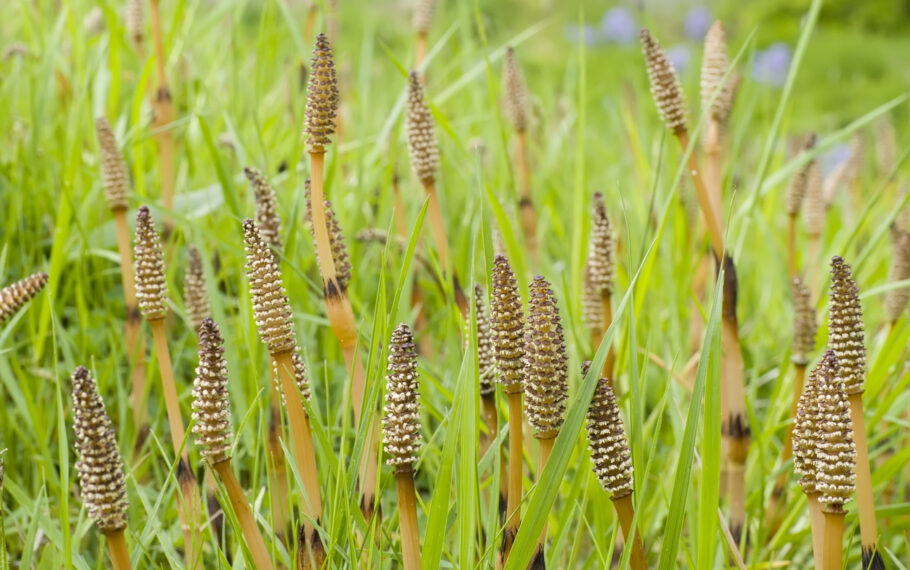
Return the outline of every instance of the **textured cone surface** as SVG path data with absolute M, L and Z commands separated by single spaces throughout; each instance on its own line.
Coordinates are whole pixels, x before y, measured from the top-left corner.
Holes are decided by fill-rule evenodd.
M 514 274 L 506 258 L 498 254 L 494 260 L 491 293 L 491 325 L 495 358 L 499 374 L 499 380 L 507 393 L 521 391 L 523 387 L 524 323 L 521 299 Z
M 495 374 L 495 358 L 489 318 L 484 300 L 484 293 L 481 285 L 476 283 L 474 293 L 477 329 L 477 351 L 478 367 L 480 375 L 480 394 L 485 395 L 492 394 L 495 389 L 493 381 Z M 469 350 L 470 338 L 470 320 L 468 319 L 465 324 L 467 332 L 465 336 L 465 350 Z
M 833 374 L 820 374 L 818 380 L 818 403 L 820 420 L 817 426 L 817 436 L 814 450 L 817 474 L 817 489 L 821 494 L 820 500 L 827 512 L 842 512 L 842 508 L 855 492 L 855 472 L 856 454 L 848 398 L 845 387 L 842 367 L 836 366 Z
M 0 323 L 7 321 L 17 312 L 30 300 L 40 292 L 46 284 L 48 279 L 48 274 L 44 273 L 38 273 L 14 283 L 0 290 Z
M 272 187 L 260 171 L 252 167 L 245 167 L 244 172 L 248 179 L 252 188 L 256 205 L 256 223 L 264 240 L 270 245 L 274 252 L 279 253 L 283 250 L 281 221 L 278 212 L 277 198 Z
M 567 356 L 564 335 L 554 295 L 549 283 L 542 276 L 536 276 L 530 286 L 530 297 L 525 341 L 525 375 L 526 411 L 529 423 L 537 430 L 538 434 L 553 434 L 558 431 L 564 420 L 568 391 Z
M 128 205 L 129 178 L 126 165 L 112 129 L 107 119 L 103 117 L 97 117 L 95 125 L 101 153 L 102 179 L 106 198 L 111 209 L 125 209 Z
M 232 434 L 229 395 L 227 387 L 227 368 L 224 356 L 224 341 L 217 325 L 211 318 L 204 318 L 198 334 L 199 350 L 198 355 L 199 359 L 193 389 L 193 432 L 196 444 L 200 449 L 201 454 L 211 466 L 229 459 Z
M 833 378 L 837 365 L 836 359 L 832 351 L 827 351 L 822 359 L 810 373 L 804 384 L 802 392 L 798 400 L 796 415 L 792 437 L 792 449 L 794 461 L 794 470 L 803 477 L 798 481 L 805 493 L 817 493 L 817 465 L 815 461 L 815 455 L 819 426 L 822 420 L 819 404 L 819 391 L 822 378 Z
M 794 329 L 791 360 L 796 364 L 804 366 L 808 364 L 810 355 L 815 351 L 815 339 L 817 331 L 817 321 L 816 312 L 811 300 L 811 293 L 806 284 L 798 277 L 794 277 L 791 284 L 791 289 L 793 298 L 794 318 Z
M 601 328 L 603 320 L 601 297 L 592 283 L 590 275 L 590 260 L 585 265 L 583 270 L 584 284 L 581 301 L 582 309 L 582 316 L 585 323 L 589 328 Z
M 505 95 L 504 104 L 506 114 L 514 129 L 519 132 L 527 131 L 528 124 L 528 94 L 523 75 L 515 54 L 514 48 L 510 46 L 506 52 L 503 65 L 503 91 Z
M 335 120 L 339 103 L 339 94 L 337 86 L 336 71 L 331 47 L 325 34 L 318 34 L 316 41 L 311 62 L 307 93 L 307 101 L 305 113 L 305 125 L 306 143 L 310 148 L 310 152 L 323 152 L 326 145 L 331 144 L 331 137 L 335 132 Z
M 641 29 L 640 38 L 647 68 L 651 88 L 651 92 L 660 115 L 668 128 L 675 133 L 686 131 L 686 111 L 681 87 L 676 72 L 664 50 L 647 29 Z
M 267 345 L 271 355 L 292 351 L 296 344 L 293 328 L 292 312 L 286 292 L 282 283 L 281 276 L 271 251 L 252 220 L 246 219 L 243 224 L 245 242 L 247 254 L 247 262 L 246 266 L 255 321 L 262 341 Z
M 325 218 L 332 256 L 338 283 L 343 289 L 347 289 L 352 279 L 352 265 L 350 259 L 350 254 L 347 247 L 343 232 L 329 200 L 324 200 L 324 207 Z M 316 233 L 313 225 L 311 196 L 309 178 L 305 183 L 305 190 L 307 201 L 307 208 L 306 219 L 309 224 L 314 243 L 314 249 L 318 261 L 318 247 L 316 243 Z
M 827 206 L 824 194 L 824 183 L 820 167 L 817 161 L 812 161 L 809 166 L 806 176 L 805 210 L 804 215 L 805 226 L 807 234 L 817 236 L 821 234 L 824 229 Z
M 711 27 L 705 37 L 703 59 L 701 73 L 701 85 L 702 107 L 703 111 L 709 108 L 712 119 L 725 124 L 731 111 L 735 90 L 734 76 L 730 76 L 725 84 L 721 87 L 722 82 L 730 64 L 727 52 L 727 43 L 726 32 L 721 22 L 717 20 Z M 712 106 L 711 100 L 719 86 L 720 89 Z
M 125 26 L 130 35 L 136 36 L 142 34 L 143 26 L 143 17 L 142 0 L 127 0 L 125 16 Z
M 128 503 L 124 473 L 114 431 L 95 382 L 88 370 L 80 366 L 73 374 L 73 405 L 75 445 L 79 458 L 75 466 L 79 478 L 83 502 L 90 516 L 102 532 L 125 529 Z
M 385 414 L 383 420 L 384 446 L 388 463 L 400 471 L 409 471 L 416 461 L 420 446 L 420 429 L 418 396 L 419 392 L 416 349 L 411 332 L 407 325 L 401 324 L 392 333 L 389 349 Z
M 137 221 L 135 233 L 134 250 L 135 277 L 137 298 L 141 310 L 146 319 L 153 320 L 164 319 L 167 313 L 166 297 L 167 293 L 161 237 L 156 230 L 147 206 L 141 206 L 137 215 Z
M 589 280 L 595 292 L 602 297 L 612 294 L 614 285 L 615 265 L 613 230 L 607 213 L 602 192 L 596 192 L 593 197 L 592 212 L 592 226 L 587 263 L 589 274 Z
M 292 371 L 296 385 L 303 399 L 310 400 L 311 396 L 310 385 L 304 360 L 301 353 L 301 347 L 296 345 L 292 355 L 292 361 L 293 367 Z M 273 360 L 273 375 L 276 381 L 278 389 L 284 403 L 285 401 L 285 396 L 281 388 L 279 376 L 278 363 Z
M 431 27 L 435 8 L 435 0 L 416 0 L 413 13 L 412 24 L 415 32 L 424 34 L 428 33 Z
M 910 233 L 892 228 L 892 243 L 893 247 L 891 265 L 888 278 L 889 284 L 910 279 Z M 905 309 L 910 298 L 910 287 L 904 286 L 886 291 L 884 303 L 886 318 L 892 322 L 897 321 L 901 314 Z
M 594 471 L 603 489 L 618 498 L 632 493 L 633 471 L 630 450 L 626 436 L 620 411 L 608 379 L 602 377 L 598 382 L 587 415 L 587 431 Z
M 829 302 L 829 334 L 828 345 L 835 353 L 840 371 L 839 375 L 843 379 L 847 394 L 863 393 L 866 371 L 866 351 L 864 341 L 864 332 L 863 317 L 858 288 L 853 279 L 850 267 L 841 257 L 835 256 L 831 262 L 831 288 Z
M 189 247 L 189 259 L 184 284 L 184 301 L 188 316 L 194 328 L 198 329 L 205 318 L 211 314 L 211 310 L 205 282 L 202 260 L 198 250 L 194 245 Z
M 421 182 L 426 184 L 434 181 L 439 165 L 439 153 L 432 114 L 424 98 L 423 90 L 416 72 L 412 71 L 409 78 L 409 85 L 406 116 L 408 150 L 412 169 Z
M 787 212 L 789 216 L 795 216 L 799 213 L 808 190 L 810 171 L 815 163 L 815 160 L 811 160 L 799 169 L 797 171 L 792 178 L 788 187 L 786 196 Z M 802 150 L 804 152 L 809 152 L 814 148 L 816 140 L 816 136 L 813 132 L 808 138 Z

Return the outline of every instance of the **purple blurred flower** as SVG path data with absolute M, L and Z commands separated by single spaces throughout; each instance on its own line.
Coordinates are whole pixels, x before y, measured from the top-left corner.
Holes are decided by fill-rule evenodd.
M 840 165 L 850 158 L 852 151 L 849 143 L 844 142 L 835 145 L 819 156 L 819 164 L 823 173 L 826 177 Z
M 712 15 L 709 9 L 703 6 L 696 6 L 690 10 L 686 16 L 684 24 L 685 33 L 688 38 L 699 41 L 703 40 L 712 23 Z
M 691 59 L 691 51 L 687 46 L 679 44 L 670 47 L 666 49 L 667 56 L 676 71 L 678 75 L 682 75 L 689 66 Z
M 598 44 L 601 38 L 597 28 L 591 25 L 585 25 L 581 27 L 572 25 L 565 28 L 565 36 L 570 42 L 575 43 L 582 41 L 586 45 Z
M 758 52 L 755 57 L 753 62 L 752 73 L 753 79 L 760 83 L 776 86 L 781 86 L 785 83 L 788 73 L 792 57 L 792 52 L 790 47 L 785 43 L 779 42 L 771 45 L 768 49 Z
M 600 26 L 603 33 L 607 41 L 623 45 L 637 42 L 639 32 L 639 28 L 634 16 L 627 9 L 620 7 L 614 7 L 607 11 L 602 18 Z

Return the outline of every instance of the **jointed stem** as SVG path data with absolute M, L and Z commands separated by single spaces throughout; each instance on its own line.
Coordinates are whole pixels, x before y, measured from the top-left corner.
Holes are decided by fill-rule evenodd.
M 517 131 L 516 138 L 515 170 L 518 183 L 521 220 L 529 251 L 532 259 L 537 260 L 538 248 L 536 233 L 537 229 L 537 222 L 531 192 L 529 164 L 527 154 L 527 140 L 525 131 Z
M 419 536 L 416 508 L 416 496 L 412 471 L 409 469 L 403 472 L 395 472 L 399 505 L 399 520 L 401 536 L 403 565 L 404 570 L 419 570 L 421 566 L 421 560 Z
M 874 502 L 871 479 L 871 470 L 868 452 L 868 447 L 862 401 L 862 392 L 848 395 L 856 450 L 856 494 L 863 550 L 870 552 L 877 550 L 878 536 L 877 522 L 875 517 Z
M 631 493 L 620 497 L 612 496 L 612 501 L 619 520 L 623 536 L 628 545 L 630 542 L 629 538 L 632 534 L 633 530 L 632 524 L 634 516 L 634 507 Z M 631 541 L 632 549 L 630 561 L 630 567 L 634 570 L 647 570 L 646 558 L 640 534 L 636 530 L 634 534 L 634 540 Z
M 113 570 L 131 570 L 131 564 L 128 550 L 125 542 L 124 529 L 119 529 L 104 533 L 106 538 L 111 559 L 111 563 Z
M 231 468 L 229 461 L 222 461 L 211 466 L 224 486 L 244 536 L 244 542 L 248 548 L 255 568 L 268 570 L 274 568 L 273 564 L 261 533 L 258 528 L 254 516 L 245 496 Z

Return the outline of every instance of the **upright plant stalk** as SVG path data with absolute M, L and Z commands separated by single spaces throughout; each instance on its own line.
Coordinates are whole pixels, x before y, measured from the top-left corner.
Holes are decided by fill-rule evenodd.
M 894 225 L 891 229 L 892 255 L 888 278 L 889 284 L 910 279 L 910 232 L 904 231 Z M 885 293 L 884 303 L 886 320 L 889 328 L 893 328 L 896 323 L 905 310 L 910 299 L 910 287 L 904 286 L 903 287 L 889 290 Z
M 128 33 L 139 60 L 144 60 L 144 34 L 143 32 L 144 24 L 142 0 L 127 0 L 125 12 L 125 27 Z
M 355 423 L 359 425 L 364 406 L 365 376 L 362 363 L 358 357 L 356 324 L 346 288 L 340 281 L 332 246 L 330 231 L 324 204 L 323 179 L 325 150 L 334 132 L 339 97 L 332 51 L 325 34 L 318 34 L 315 44 L 308 89 L 305 130 L 311 168 L 310 198 L 312 227 L 316 244 L 317 258 L 324 285 L 324 300 L 330 325 L 342 349 L 351 380 L 352 403 Z M 360 463 L 361 509 L 368 522 L 372 519 L 376 506 L 376 482 L 375 471 L 378 453 L 379 418 L 375 418 L 369 429 Z
M 633 526 L 634 513 L 633 494 L 633 470 L 630 451 L 624 428 L 620 411 L 609 379 L 601 378 L 598 383 L 587 414 L 587 430 L 594 471 L 603 489 L 610 494 L 625 540 L 632 545 L 630 565 L 633 570 L 645 570 L 647 566 L 645 553 L 640 534 Z
M 401 534 L 403 566 L 404 570 L 419 570 L 421 566 L 420 543 L 416 509 L 416 495 L 414 485 L 414 468 L 421 445 L 418 394 L 419 390 L 416 349 L 411 332 L 407 325 L 401 324 L 392 333 L 389 348 L 385 413 L 383 421 L 383 439 L 388 464 L 394 469 L 398 494 L 399 520 Z
M 801 207 L 807 194 L 811 170 L 817 167 L 813 159 L 798 170 L 791 180 L 787 190 L 786 204 L 789 223 L 788 232 L 788 264 L 791 278 L 797 277 L 798 269 L 796 255 L 796 242 L 797 224 Z M 816 136 L 813 132 L 808 138 L 803 147 L 803 152 L 809 152 L 814 148 L 816 141 Z
M 193 429 L 194 438 L 202 456 L 221 481 L 225 488 L 242 530 L 246 544 L 256 568 L 270 569 L 274 567 L 264 540 L 256 524 L 255 518 L 230 465 L 232 430 L 229 397 L 227 386 L 227 368 L 224 356 L 224 341 L 217 325 L 211 318 L 205 318 L 198 331 L 199 349 L 199 361 L 194 382 L 193 418 L 195 422 Z
M 829 301 L 829 346 L 837 356 L 839 367 L 839 376 L 842 380 L 847 396 L 855 443 L 856 492 L 859 515 L 864 568 L 885 568 L 878 548 L 878 532 L 875 514 L 867 440 L 862 401 L 866 371 L 866 352 L 864 340 L 865 335 L 862 310 L 858 288 L 853 279 L 850 267 L 840 256 L 834 256 L 831 261 L 831 289 Z
M 43 289 L 47 282 L 49 277 L 47 273 L 37 273 L 9 285 L 0 290 L 0 325 L 6 322 Z
M 435 9 L 435 0 L 417 0 L 413 14 L 412 22 L 416 38 L 415 61 L 414 69 L 421 70 L 427 55 L 428 47 L 428 37 L 432 24 L 433 17 Z M 425 70 L 422 79 L 425 80 Z
M 134 248 L 137 299 L 141 311 L 151 328 L 161 377 L 162 392 L 164 397 L 174 452 L 178 457 L 177 478 L 180 494 L 178 505 L 185 543 L 185 554 L 187 566 L 194 569 L 201 560 L 201 539 L 199 535 L 198 520 L 200 497 L 186 448 L 181 451 L 185 435 L 164 324 L 167 313 L 167 284 L 165 278 L 161 237 L 157 232 L 147 206 L 141 206 L 137 215 Z
M 794 329 L 791 353 L 791 361 L 794 366 L 794 385 L 790 416 L 795 421 L 788 425 L 786 431 L 781 452 L 781 465 L 790 459 L 794 448 L 793 440 L 799 402 L 803 394 L 806 369 L 810 361 L 810 356 L 815 350 L 815 338 L 817 330 L 817 319 L 815 309 L 811 301 L 809 289 L 800 277 L 794 277 L 791 286 L 794 315 Z M 776 526 L 786 488 L 788 473 L 784 470 L 779 476 L 772 490 L 771 501 L 768 511 L 772 528 Z
M 78 475 L 84 504 L 99 531 L 106 537 L 113 570 L 127 570 L 132 568 L 124 536 L 127 520 L 127 493 L 124 473 L 115 433 L 94 380 L 87 369 L 79 366 L 73 374 L 73 408 L 75 435 L 75 446 L 80 458 L 75 467 Z
M 537 275 L 530 285 L 530 296 L 525 340 L 524 373 L 526 398 L 525 405 L 529 422 L 534 429 L 540 446 L 538 479 L 542 474 L 555 440 L 564 421 L 568 391 L 567 355 L 564 335 L 554 294 L 549 283 L 541 276 Z M 540 535 L 529 569 L 545 569 L 544 549 L 546 540 L 546 523 Z
M 499 374 L 498 378 L 508 399 L 509 449 L 508 472 L 508 487 L 506 521 L 497 566 L 501 569 L 507 559 L 520 524 L 520 509 L 522 494 L 523 431 L 522 400 L 524 373 L 523 358 L 525 349 L 524 342 L 524 319 L 521 299 L 514 274 L 505 256 L 497 255 L 494 260 L 491 284 L 491 328 L 493 332 L 495 358 Z
M 102 174 L 105 196 L 114 218 L 119 252 L 122 283 L 127 313 L 124 333 L 131 369 L 131 390 L 130 397 L 137 433 L 143 433 L 147 427 L 145 423 L 145 413 L 142 403 L 146 380 L 145 359 L 145 343 L 141 333 L 142 317 L 139 310 L 137 301 L 129 230 L 126 217 L 130 183 L 126 165 L 112 129 L 106 118 L 98 117 L 95 124 L 101 154 Z M 136 4 L 141 16 L 141 5 L 131 1 L 130 6 Z
M 745 408 L 744 367 L 736 312 L 737 280 L 734 262 L 724 251 L 723 227 L 720 215 L 703 180 L 695 152 L 689 152 L 688 168 L 705 221 L 708 235 L 717 261 L 723 262 L 725 275 L 721 337 L 722 358 L 721 363 L 721 398 L 722 430 L 729 464 L 728 487 L 730 498 L 730 528 L 735 540 L 739 542 L 745 523 L 745 467 L 750 437 Z M 652 93 L 661 118 L 680 143 L 683 153 L 689 148 L 689 137 L 686 125 L 686 110 L 681 87 L 675 71 L 663 49 L 647 30 L 643 29 L 640 35 Z
M 810 267 L 817 267 L 821 248 L 821 237 L 826 222 L 827 206 L 824 196 L 822 173 L 818 161 L 812 161 L 807 172 L 804 212 L 804 225 L 809 244 L 808 257 Z M 818 298 L 820 284 L 819 277 L 822 272 L 812 270 L 809 285 L 813 300 Z
M 526 84 L 513 47 L 508 46 L 503 63 L 503 87 L 505 112 L 515 131 L 516 143 L 513 169 L 517 180 L 521 221 L 530 255 L 535 261 L 538 255 L 537 230 L 537 220 L 531 192 L 531 182 L 527 146 L 528 114 L 528 94 Z
M 599 328 L 600 334 L 594 339 L 594 351 L 600 345 L 603 333 L 612 325 L 612 311 L 611 300 L 614 287 L 615 273 L 615 246 L 612 227 L 607 213 L 603 193 L 595 192 L 593 196 L 592 211 L 592 227 L 586 266 L 588 272 L 586 285 L 591 289 L 592 297 L 596 296 L 599 302 L 601 314 L 601 320 Z M 614 386 L 614 371 L 615 353 L 611 345 L 601 374 Z
M 281 279 L 281 275 L 272 251 L 264 240 L 256 225 L 250 218 L 243 222 L 244 239 L 247 253 L 247 272 L 254 315 L 259 334 L 277 368 L 281 389 L 286 401 L 297 467 L 304 489 L 301 505 L 304 514 L 303 529 L 303 543 L 298 547 L 306 552 L 305 560 L 315 568 L 320 567 L 325 557 L 324 546 L 315 526 L 321 523 L 322 506 L 315 453 L 309 419 L 304 407 L 303 398 L 295 377 L 293 355 L 296 345 L 291 307 Z
M 158 82 L 153 102 L 153 107 L 155 114 L 154 124 L 158 131 L 156 137 L 158 143 L 161 172 L 162 204 L 166 210 L 173 210 L 174 190 L 174 146 L 173 133 L 170 126 L 174 119 L 174 114 L 172 98 L 172 91 L 166 75 L 166 58 L 164 50 L 163 35 L 160 12 L 160 0 L 150 0 L 153 39 L 155 54 L 157 78 Z M 168 236 L 174 224 L 168 215 L 164 217 L 164 234 Z

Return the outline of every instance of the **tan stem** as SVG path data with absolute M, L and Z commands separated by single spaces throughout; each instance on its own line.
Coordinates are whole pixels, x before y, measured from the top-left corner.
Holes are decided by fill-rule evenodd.
M 396 472 L 396 478 L 399 508 L 399 520 L 401 536 L 403 565 L 404 570 L 421 570 L 421 558 L 416 503 L 416 494 L 414 486 L 413 473 L 410 468 L 403 472 Z
M 448 258 L 448 243 L 445 230 L 445 225 L 435 185 L 435 180 L 423 181 L 424 189 L 429 199 L 428 210 L 429 221 L 439 257 L 440 263 L 444 273 L 449 271 Z
M 522 225 L 531 257 L 536 260 L 538 253 L 536 212 L 534 206 L 531 191 L 529 163 L 527 153 L 527 141 L 526 134 L 524 130 L 516 132 L 516 139 L 515 168 L 518 185 L 519 202 Z
M 313 1 L 308 8 L 307 13 L 304 30 L 304 40 L 309 44 L 313 43 L 314 39 L 314 32 L 318 11 L 317 5 L 315 1 Z
M 722 177 L 722 142 L 723 128 L 721 124 L 713 118 L 708 122 L 704 147 L 705 157 L 705 183 L 711 198 L 712 207 L 716 213 L 720 214 L 723 210 Z
M 130 231 L 127 222 L 125 208 L 114 208 L 113 213 L 115 223 L 118 249 L 121 261 L 121 277 L 127 314 L 125 328 L 125 339 L 131 367 L 131 389 L 130 400 L 134 415 L 135 425 L 138 434 L 142 431 L 145 424 L 145 411 L 142 400 L 145 388 L 146 379 L 145 372 L 145 347 L 144 340 L 140 333 L 142 318 L 138 306 L 133 268 Z
M 131 570 L 132 566 L 130 561 L 129 552 L 126 545 L 124 529 L 118 529 L 103 533 L 105 534 L 111 560 L 111 565 L 114 570 Z
M 862 401 L 862 392 L 848 395 L 856 450 L 856 494 L 863 550 L 870 552 L 877 550 L 878 533 L 871 479 L 871 471 Z
M 334 283 L 337 287 L 337 277 L 326 220 L 324 205 L 325 197 L 323 186 L 325 151 L 310 153 L 311 176 L 310 181 L 310 195 L 312 220 L 320 270 L 325 286 Z
M 482 440 L 480 454 L 481 456 L 485 454 L 496 439 L 499 431 L 495 392 L 481 396 L 484 415 L 488 432 L 487 437 Z M 498 495 L 498 505 L 500 520 L 504 516 L 507 501 L 508 491 L 508 473 L 506 469 L 506 462 L 505 455 L 500 448 L 501 462 Z
M 415 276 L 412 288 L 411 301 L 412 308 L 417 308 L 417 313 L 415 319 L 415 328 L 419 336 L 417 341 L 420 354 L 424 357 L 433 360 L 433 354 L 432 336 L 428 332 L 429 323 L 426 313 L 423 294 L 416 277 Z
M 809 258 L 812 267 L 816 267 L 819 258 L 821 245 L 820 240 L 821 236 L 818 234 L 809 234 L 808 236 L 809 248 Z M 818 271 L 811 271 L 810 287 L 811 297 L 814 300 L 819 298 L 820 286 L 819 275 L 822 273 Z
M 842 566 L 843 540 L 845 512 L 838 512 L 830 512 L 824 511 L 824 531 L 823 570 L 841 570 Z
M 175 384 L 172 365 L 164 325 L 164 319 L 149 320 L 152 332 L 161 376 L 162 390 L 165 401 L 173 448 L 176 455 L 180 455 L 185 435 L 185 431 L 180 410 L 178 397 Z
M 281 541 L 290 544 L 288 540 L 291 529 L 288 525 L 289 516 L 288 509 L 288 483 L 286 467 L 286 460 L 280 440 L 282 429 L 282 424 L 280 408 L 280 390 L 278 386 L 281 378 L 277 377 L 271 382 L 270 411 L 267 445 L 269 459 L 271 463 L 270 477 L 272 490 L 271 503 L 274 531 Z
M 509 429 L 509 445 L 507 515 L 505 533 L 498 563 L 503 565 L 507 559 L 520 524 L 520 507 L 522 498 L 523 432 L 522 405 L 522 394 L 520 390 L 507 393 L 509 413 L 508 419 Z
M 155 124 L 160 130 L 156 136 L 159 146 L 159 157 L 161 168 L 162 202 L 166 210 L 173 210 L 174 183 L 173 174 L 173 137 L 170 128 L 162 128 L 173 123 L 173 107 L 170 88 L 166 74 L 166 60 L 164 50 L 160 11 L 160 0 L 150 0 L 150 17 L 152 24 L 155 55 L 158 84 L 153 102 L 153 106 L 155 110 Z M 164 218 L 165 234 L 169 233 L 173 223 L 169 215 Z
M 731 460 L 728 464 L 728 487 L 730 499 L 730 507 L 729 521 L 731 533 L 738 544 L 745 529 L 745 465 Z
M 788 267 L 791 279 L 797 276 L 798 270 L 796 256 L 796 236 L 797 216 L 795 215 L 788 216 L 789 221 L 788 226 Z
M 823 564 L 825 518 L 819 498 L 820 493 L 806 493 L 810 517 L 810 521 L 815 568 L 822 568 Z
M 243 541 L 248 547 L 255 568 L 268 570 L 274 568 L 270 555 L 245 495 L 231 468 L 229 459 L 215 464 L 212 467 L 224 486 L 242 531 L 245 540 Z
M 416 34 L 415 65 L 415 69 L 420 70 L 424 63 L 428 50 L 427 48 L 428 44 L 428 37 L 427 32 L 421 31 Z M 424 72 L 421 72 L 421 79 L 424 80 Z
M 546 437 L 538 438 L 539 447 L 537 479 L 540 480 L 547 462 L 552 451 L 553 446 L 555 442 L 556 431 Z M 545 519 L 538 541 L 538 551 L 542 554 L 544 551 L 546 541 L 547 529 L 547 522 Z
M 745 529 L 745 467 L 749 443 L 749 434 L 745 408 L 744 366 L 736 319 L 725 314 L 721 327 L 721 402 L 724 436 L 728 458 L 728 490 L 730 494 L 730 507 L 729 522 L 735 537 L 739 541 L 737 533 Z
M 628 537 L 632 535 L 633 529 L 634 507 L 631 493 L 619 497 L 613 496 L 612 501 L 619 520 L 623 536 L 627 545 L 629 542 Z M 640 534 L 636 529 L 634 533 L 634 539 L 632 542 L 632 550 L 630 560 L 630 567 L 634 570 L 646 570 L 647 566 L 645 553 Z
M 715 212 L 712 200 L 703 180 L 694 149 L 689 155 L 687 166 L 704 217 L 707 230 L 713 250 L 718 259 L 723 259 L 724 246 L 722 226 L 718 212 Z M 686 130 L 675 133 L 683 152 L 687 150 L 689 143 L 689 136 Z
M 601 296 L 602 314 L 602 330 L 605 331 L 611 326 L 613 319 L 612 312 L 611 297 L 608 293 Z M 613 377 L 615 359 L 615 355 L 611 342 L 602 371 L 603 377 L 607 378 L 614 389 L 616 384 Z

